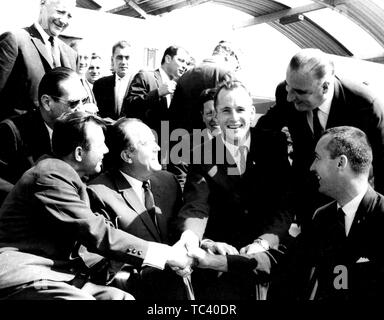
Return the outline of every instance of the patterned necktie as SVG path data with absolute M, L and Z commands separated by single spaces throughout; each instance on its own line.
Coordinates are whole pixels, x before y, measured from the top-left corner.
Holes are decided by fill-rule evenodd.
M 313 125 L 314 137 L 315 141 L 318 141 L 323 133 L 324 130 L 321 124 L 319 119 L 318 114 L 319 109 L 317 108 L 312 111 L 313 115 Z
M 56 43 L 56 41 L 54 37 L 50 36 L 49 39 L 49 41 L 51 45 L 51 52 L 53 65 L 54 69 L 55 67 L 59 67 L 61 66 L 60 59 L 60 53 Z
M 155 226 L 157 226 L 156 215 L 155 208 L 155 204 L 153 194 L 152 194 L 149 181 L 143 181 L 144 196 L 145 202 L 145 206 Z

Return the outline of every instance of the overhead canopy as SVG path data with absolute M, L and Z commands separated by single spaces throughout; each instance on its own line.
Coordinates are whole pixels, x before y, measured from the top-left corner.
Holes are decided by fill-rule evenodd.
M 311 18 L 311 14 L 322 10 L 326 13 L 332 10 L 344 16 L 368 33 L 380 46 L 384 48 L 384 9 L 379 0 L 283 0 L 279 1 L 265 0 L 239 0 L 235 1 L 229 0 L 150 0 L 77 0 L 78 7 L 96 10 L 101 10 L 120 15 L 137 18 L 145 19 L 149 17 L 162 15 L 184 7 L 195 6 L 208 2 L 219 4 L 236 9 L 249 14 L 252 18 L 236 27 L 240 28 L 265 23 L 276 29 L 300 47 L 314 47 L 319 48 L 326 52 L 343 56 L 353 56 L 354 54 L 348 46 L 335 38 L 332 32 L 327 31 L 326 25 L 322 25 Z M 384 58 L 380 55 L 376 57 L 369 57 L 372 61 L 384 62 Z

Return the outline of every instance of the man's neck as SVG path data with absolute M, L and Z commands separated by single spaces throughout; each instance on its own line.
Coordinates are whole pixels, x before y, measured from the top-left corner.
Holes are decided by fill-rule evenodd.
M 357 178 L 345 183 L 342 187 L 342 191 L 335 198 L 335 200 L 342 206 L 343 206 L 348 203 L 355 198 L 355 197 L 364 192 L 365 193 L 369 186 L 368 180 L 365 176 L 365 178 Z

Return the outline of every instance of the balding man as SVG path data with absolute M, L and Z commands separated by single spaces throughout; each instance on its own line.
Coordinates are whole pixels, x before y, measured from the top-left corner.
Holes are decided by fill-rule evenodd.
M 329 200 L 320 195 L 312 178 L 309 170 L 313 157 L 315 146 L 322 131 L 328 128 L 343 125 L 349 125 L 359 128 L 364 131 L 373 147 L 373 172 L 375 187 L 379 192 L 384 192 L 384 173 L 382 164 L 384 160 L 384 102 L 378 98 L 377 92 L 372 92 L 369 86 L 336 76 L 334 65 L 330 56 L 317 49 L 303 49 L 292 58 L 288 66 L 285 81 L 278 85 L 276 92 L 276 105 L 269 110 L 258 122 L 257 127 L 272 128 L 280 131 L 284 127 L 288 127 L 293 143 L 293 167 L 297 194 L 300 198 L 296 201 L 297 217 L 300 223 L 306 223 L 311 217 L 315 209 Z
M 40 12 L 38 20 L 31 26 L 21 30 L 13 32 L 6 32 L 0 36 L 0 99 L 1 103 L 0 112 L 0 120 L 15 114 L 25 113 L 27 111 L 37 109 L 39 105 L 38 96 L 38 86 L 44 74 L 49 70 L 55 67 L 62 66 L 69 67 L 76 71 L 76 53 L 68 46 L 57 37 L 67 28 L 72 17 L 73 11 L 76 5 L 76 0 L 42 0 L 40 3 Z

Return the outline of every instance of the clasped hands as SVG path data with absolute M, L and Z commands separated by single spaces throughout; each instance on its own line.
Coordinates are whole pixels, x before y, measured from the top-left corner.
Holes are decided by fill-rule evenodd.
M 226 257 L 228 255 L 237 255 L 250 256 L 264 260 L 269 257 L 261 257 L 265 255 L 265 249 L 257 243 L 250 244 L 242 248 L 238 251 L 235 247 L 223 242 L 215 242 L 206 238 L 200 242 L 196 234 L 189 230 L 187 230 L 182 235 L 179 241 L 172 247 L 173 249 L 183 253 L 187 261 L 185 265 L 171 266 L 172 269 L 179 275 L 183 277 L 188 276 L 192 273 L 192 267 L 197 266 L 200 268 L 206 268 L 224 272 L 228 271 L 228 265 Z

